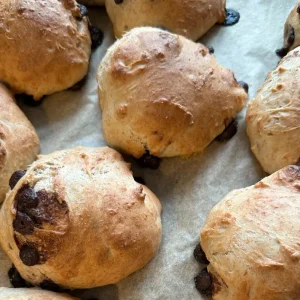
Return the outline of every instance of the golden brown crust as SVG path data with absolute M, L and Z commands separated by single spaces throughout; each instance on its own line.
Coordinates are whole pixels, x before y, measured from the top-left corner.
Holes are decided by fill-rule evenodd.
M 41 1 L 29 0 L 24 1 L 18 0 L 7 0 L 0 3 L 0 80 L 7 82 L 16 93 L 25 93 L 33 96 L 37 100 L 46 95 L 69 88 L 82 79 L 87 74 L 91 47 L 91 42 L 86 18 L 80 19 L 80 11 L 75 0 L 64 0 L 60 1 L 56 0 Z
M 51 280 L 59 285 L 71 288 L 88 288 L 116 283 L 133 272 L 141 268 L 149 262 L 158 249 L 161 239 L 160 202 L 148 188 L 135 182 L 130 169 L 130 165 L 124 162 L 120 154 L 109 148 L 78 148 L 56 152 L 50 155 L 42 156 L 29 168 L 26 174 L 18 183 L 9 195 L 3 205 L 0 216 L 0 231 L 2 247 L 19 271 L 24 279 L 36 285 L 45 280 Z M 17 199 L 25 185 L 34 189 L 39 203 L 37 208 L 20 210 Z M 16 216 L 17 210 L 31 216 L 35 223 L 33 232 L 26 234 L 21 233 L 11 225 Z M 34 246 L 39 251 L 40 263 L 33 266 L 24 265 L 19 256 L 21 247 L 26 244 Z M 48 201 L 43 204 L 42 197 L 48 197 Z M 49 198 L 53 203 L 49 206 Z
M 109 16 L 114 26 L 115 36 L 119 38 L 126 32 L 133 28 L 143 26 L 164 27 L 174 33 L 182 35 L 193 40 L 197 40 L 208 31 L 211 27 L 217 23 L 222 23 L 225 19 L 225 0 L 171 0 L 167 1 L 163 0 L 148 1 L 132 0 L 125 0 L 120 4 L 116 4 L 115 0 L 106 0 L 106 8 Z
M 80 300 L 78 299 L 65 294 L 59 294 L 51 292 L 33 288 L 26 289 L 22 288 L 15 288 L 17 289 L 9 288 L 2 288 L 1 286 L 0 291 L 0 296 L 1 300 Z
M 10 92 L 0 83 L 0 203 L 5 199 L 5 195 L 9 188 L 9 180 L 12 174 L 17 170 L 26 169 L 28 165 L 34 161 L 39 151 L 39 139 L 35 130 L 30 122 L 16 104 Z
M 90 6 L 96 5 L 100 5 L 100 6 L 104 5 L 104 2 L 106 1 L 102 0 L 79 0 L 78 2 L 83 4 L 86 5 L 92 5 Z
M 214 207 L 207 218 L 205 225 L 201 233 L 201 244 L 210 263 L 208 269 L 217 283 L 213 299 L 218 300 L 295 300 L 300 299 L 300 229 L 299 225 L 300 213 L 300 166 L 289 166 L 264 179 L 253 186 L 231 192 L 219 203 Z
M 251 149 L 266 172 L 272 173 L 288 165 L 297 163 L 300 157 L 300 82 L 299 78 L 300 74 L 300 46 L 283 58 L 274 71 L 270 72 L 266 80 L 255 97 L 248 106 L 246 121 L 247 121 L 247 131 L 251 144 Z
M 195 43 L 180 36 L 171 34 L 161 30 L 148 27 L 134 29 L 113 45 L 108 51 L 101 63 L 97 74 L 100 105 L 103 111 L 102 119 L 104 136 L 108 144 L 136 157 L 142 156 L 146 150 L 159 157 L 182 156 L 188 156 L 202 151 L 216 136 L 220 134 L 242 108 L 247 98 L 247 94 L 236 81 L 232 72 L 219 65 L 216 60 L 203 45 Z

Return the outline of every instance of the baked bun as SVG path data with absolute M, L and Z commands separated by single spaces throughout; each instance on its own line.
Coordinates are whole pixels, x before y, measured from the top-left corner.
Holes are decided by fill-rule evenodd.
M 79 299 L 71 297 L 71 296 L 64 294 L 60 294 L 33 288 L 28 289 L 18 288 L 15 289 L 11 288 L 0 288 L 0 299 L 3 300 L 79 300 Z
M 181 36 L 150 27 L 133 29 L 110 48 L 100 64 L 97 76 L 100 104 L 103 111 L 102 122 L 103 133 L 108 144 L 138 158 L 148 151 L 153 155 L 160 157 L 183 156 L 188 156 L 201 151 L 216 137 L 220 134 L 242 108 L 247 98 L 247 94 L 235 79 L 233 73 L 219 65 L 214 57 L 205 46 L 191 41 Z
M 39 100 L 42 96 L 47 95 L 69 88 L 79 81 L 87 74 L 91 49 L 91 41 L 86 17 L 81 16 L 80 10 L 75 0 L 52 0 L 42 1 L 30 0 L 22 1 L 6 0 L 0 2 L 0 18 L 2 26 L 0 26 L 0 79 L 9 84 L 15 93 L 24 93 L 33 96 L 35 100 Z
M 5 199 L 6 192 L 9 190 L 9 179 L 14 172 L 18 170 L 27 168 L 28 165 L 34 161 L 39 151 L 39 139 L 35 130 L 29 121 L 16 104 L 10 92 L 0 83 L 0 203 Z
M 49 155 L 42 156 L 30 166 L 25 175 L 7 197 L 2 207 L 0 215 L 0 231 L 2 247 L 24 279 L 34 285 L 43 285 L 49 281 L 66 288 L 89 288 L 116 283 L 142 267 L 150 261 L 158 249 L 161 239 L 161 204 L 154 194 L 146 187 L 134 181 L 129 164 L 124 162 L 120 154 L 109 148 L 86 148 L 78 147 L 74 149 L 59 151 Z
M 86 5 L 94 6 L 95 5 L 100 5 L 100 6 L 104 5 L 105 0 L 79 0 L 78 2 L 83 4 Z
M 300 2 L 298 2 L 289 15 L 285 23 L 284 28 L 284 47 L 281 49 L 277 50 L 277 52 L 280 56 L 284 56 L 285 55 L 290 51 L 294 49 L 299 46 L 300 46 Z
M 247 123 L 247 132 L 250 139 L 252 150 L 265 171 L 271 174 L 285 166 L 297 163 L 300 157 L 300 55 L 300 47 L 291 52 L 285 57 L 281 61 L 275 70 L 271 72 L 253 100 L 248 106 L 246 121 Z
M 244 189 L 236 190 L 230 193 L 218 204 L 213 208 L 208 217 L 201 233 L 201 245 L 209 261 L 208 270 L 212 274 L 213 284 L 213 300 L 295 300 L 300 299 L 300 228 L 299 224 L 300 214 L 300 166 L 288 166 L 259 182 L 255 185 Z
M 115 36 L 119 38 L 126 32 L 136 27 L 146 26 L 163 27 L 170 31 L 184 36 L 193 40 L 197 40 L 208 31 L 211 27 L 217 23 L 223 23 L 226 17 L 225 0 L 205 0 L 201 1 L 197 0 L 171 0 L 167 1 L 163 0 L 148 1 L 134 0 L 106 0 L 105 5 L 109 16 L 113 24 Z

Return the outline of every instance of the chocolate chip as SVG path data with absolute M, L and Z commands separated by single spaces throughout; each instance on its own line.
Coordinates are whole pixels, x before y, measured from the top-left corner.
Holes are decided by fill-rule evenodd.
M 240 16 L 240 14 L 236 11 L 232 9 L 226 9 L 226 16 L 225 21 L 220 25 L 227 26 L 231 26 L 239 22 Z
M 15 198 L 17 209 L 18 210 L 22 212 L 26 212 L 29 209 L 34 208 L 38 206 L 38 199 L 36 198 L 36 194 L 34 190 L 30 187 L 27 185 L 25 185 L 21 188 L 20 188 L 15 197 Z
M 42 98 L 38 100 L 39 101 L 34 100 L 33 96 L 24 94 L 16 94 L 15 97 L 17 101 L 22 101 L 25 105 L 33 107 L 36 107 L 42 104 L 42 102 L 45 97 Z
M 86 6 L 79 4 L 78 5 L 78 6 L 80 10 L 80 12 L 81 18 L 89 16 L 88 15 L 88 11 L 86 7 Z
M 115 0 L 115 3 L 118 4 L 118 5 L 123 3 L 123 0 Z
M 208 261 L 204 251 L 203 250 L 200 244 L 201 243 L 199 243 L 194 250 L 194 252 L 193 253 L 195 258 L 199 263 L 204 264 L 209 264 L 209 261 Z
M 101 45 L 101 44 L 103 40 L 104 35 L 102 31 L 98 28 L 94 26 L 90 25 L 89 28 L 90 33 L 91 37 L 92 45 L 92 49 L 94 49 Z
M 25 265 L 29 266 L 33 266 L 38 264 L 40 259 L 39 253 L 35 247 L 31 245 L 26 245 L 26 244 L 21 247 L 19 255 L 21 260 Z
M 209 46 L 207 47 L 208 49 L 210 54 L 214 54 L 215 51 L 213 47 Z
M 56 292 L 61 292 L 61 289 L 59 285 L 50 280 L 44 280 L 40 285 L 40 286 L 42 289 L 51 291 Z
M 18 211 L 16 217 L 13 222 L 13 227 L 15 231 L 20 233 L 24 235 L 32 234 L 34 230 L 34 223 L 32 219 L 27 215 L 26 214 Z
M 150 154 L 149 151 L 145 151 L 147 152 L 141 157 L 137 160 L 138 164 L 143 168 L 158 169 L 160 165 L 160 158 L 157 157 Z
M 142 177 L 134 177 L 134 180 L 139 183 L 145 185 L 145 181 L 144 180 Z
M 31 284 L 25 281 L 22 277 L 18 271 L 15 267 L 16 266 L 12 265 L 8 272 L 8 276 L 11 283 L 14 288 L 19 288 L 30 287 L 31 285 Z
M 300 4 L 298 4 L 297 9 L 297 13 L 300 14 Z
M 289 49 L 285 47 L 279 49 L 277 49 L 276 52 L 277 55 L 282 58 L 288 53 Z
M 9 185 L 11 189 L 13 189 L 21 178 L 26 174 L 26 170 L 21 170 L 14 172 L 11 177 L 9 181 Z
M 236 120 L 233 120 L 225 129 L 220 135 L 216 137 L 216 140 L 220 142 L 225 142 L 231 139 L 237 132 L 238 128 L 238 124 Z
M 242 86 L 246 93 L 248 93 L 249 89 L 249 87 L 247 83 L 243 81 L 239 81 L 238 84 Z
M 212 277 L 209 273 L 206 267 L 194 278 L 195 284 L 195 285 L 198 291 L 205 295 L 210 295 L 212 294 L 213 282 Z
M 291 31 L 289 36 L 287 42 L 289 45 L 290 46 L 292 46 L 294 44 L 295 38 L 295 32 L 293 27 L 291 26 L 289 27 L 290 31 Z
M 86 75 L 82 80 L 78 81 L 76 84 L 69 88 L 69 90 L 73 91 L 77 91 L 81 89 L 84 85 L 86 83 L 87 77 Z

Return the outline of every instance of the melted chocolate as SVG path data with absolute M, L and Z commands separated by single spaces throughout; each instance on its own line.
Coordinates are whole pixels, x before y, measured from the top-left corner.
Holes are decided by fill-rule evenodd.
M 94 26 L 90 25 L 89 24 L 89 29 L 91 37 L 92 45 L 92 49 L 94 49 L 101 45 L 103 40 L 104 35 L 102 31 L 98 28 Z
M 19 255 L 21 260 L 25 265 L 29 266 L 33 266 L 39 264 L 40 258 L 39 252 L 38 251 L 33 245 L 26 244 L 21 247 Z
M 149 151 L 145 151 L 147 152 L 141 157 L 137 160 L 138 164 L 143 168 L 158 169 L 160 165 L 160 158 L 157 157 L 150 154 Z
M 276 50 L 276 53 L 279 57 L 283 58 L 289 51 L 289 50 L 293 45 L 295 41 L 295 31 L 294 29 L 290 24 L 289 27 L 288 31 L 290 32 L 289 36 L 287 40 L 287 45 L 284 47 Z
M 20 233 L 24 235 L 28 235 L 33 233 L 35 225 L 33 220 L 26 214 L 18 211 L 16 217 L 13 222 L 13 227 L 15 231 Z
M 249 88 L 248 84 L 247 83 L 243 81 L 239 81 L 238 84 L 242 86 L 246 93 L 248 94 Z
M 23 185 L 18 191 L 15 197 L 15 201 L 16 205 L 18 211 L 23 212 L 27 212 L 28 210 L 29 209 L 37 207 L 38 203 L 38 199 L 35 197 L 36 195 L 34 190 L 28 185 Z
M 226 17 L 224 23 L 223 23 L 220 25 L 226 26 L 230 26 L 234 25 L 238 23 L 240 18 L 240 14 L 236 11 L 232 9 L 226 9 Z
M 115 2 L 117 5 L 122 4 L 124 0 L 115 0 Z
M 19 272 L 18 271 L 15 267 L 16 266 L 12 265 L 8 272 L 8 276 L 11 283 L 14 288 L 19 288 L 32 287 L 32 285 L 23 279 Z
M 11 177 L 9 181 L 9 185 L 11 189 L 13 189 L 21 178 L 26 174 L 26 170 L 21 170 L 14 172 Z
M 220 142 L 225 142 L 231 139 L 237 132 L 238 128 L 238 124 L 236 120 L 233 120 L 220 135 L 216 137 L 216 140 Z
M 209 46 L 207 47 L 208 49 L 210 54 L 214 54 L 215 51 L 213 47 Z
M 213 284 L 212 276 L 210 274 L 207 269 L 208 268 L 204 268 L 194 279 L 196 288 L 202 294 L 207 296 L 212 294 Z
M 204 264 L 209 264 L 209 260 L 208 262 L 206 255 L 201 246 L 200 243 L 199 243 L 194 250 L 194 252 L 193 253 L 195 258 L 199 263 Z

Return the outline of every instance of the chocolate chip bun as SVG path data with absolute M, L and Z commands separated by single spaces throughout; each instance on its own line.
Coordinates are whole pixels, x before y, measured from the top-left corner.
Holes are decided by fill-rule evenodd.
M 161 27 L 165 28 L 171 32 L 179 34 L 193 40 L 197 40 L 208 31 L 211 27 L 217 23 L 223 23 L 226 17 L 225 0 L 175 0 L 158 0 L 152 1 L 130 0 L 106 0 L 105 5 L 109 16 L 113 24 L 115 36 L 119 38 L 126 32 L 136 27 L 146 26 Z
M 14 183 L 9 181 L 13 173 L 18 170 L 27 168 L 28 165 L 34 161 L 39 151 L 39 139 L 35 130 L 30 122 L 16 104 L 12 94 L 0 83 L 0 202 L 4 201 L 6 193 L 9 189 L 9 182 L 11 185 Z
M 281 49 L 277 50 L 277 54 L 281 56 L 285 55 L 290 51 L 294 49 L 299 46 L 300 46 L 300 3 L 299 1 L 290 13 L 285 23 L 284 28 L 284 47 Z
M 105 1 L 106 0 L 79 0 L 78 2 L 83 4 L 86 5 L 94 6 L 95 5 L 100 5 L 100 6 L 104 5 Z
M 77 298 L 75 298 L 65 294 L 60 294 L 33 288 L 27 289 L 19 288 L 15 289 L 11 288 L 0 288 L 0 299 L 3 300 L 80 300 Z
M 247 123 L 247 131 L 251 144 L 251 148 L 253 152 L 265 171 L 270 174 L 290 164 L 297 164 L 300 157 L 300 72 L 299 68 L 300 64 L 300 46 L 283 58 L 274 71 L 270 72 L 266 80 L 255 97 L 248 106 L 246 121 Z
M 33 0 L 20 1 L 10 0 L 0 1 L 0 79 L 9 84 L 15 93 L 24 93 L 33 96 L 35 100 L 39 100 L 42 96 L 51 94 L 71 87 L 85 76 L 88 70 L 89 60 L 91 49 L 91 41 L 86 17 L 81 16 L 80 10 L 75 0 L 43 0 L 39 1 Z
M 160 157 L 187 156 L 203 151 L 211 142 L 214 138 L 220 134 L 242 108 L 247 98 L 246 92 L 236 81 L 232 72 L 219 65 L 214 57 L 205 46 L 191 41 L 181 36 L 150 27 L 145 27 L 132 30 L 110 48 L 100 64 L 97 76 L 100 105 L 103 111 L 102 120 L 102 125 L 104 136 L 109 145 L 138 158 L 148 151 L 153 155 Z
M 88 148 L 79 147 L 43 156 L 33 163 L 8 196 L 2 207 L 0 215 L 1 246 L 25 280 L 35 285 L 44 285 L 49 282 L 71 289 L 80 288 L 89 288 L 116 283 L 141 268 L 150 261 L 158 249 L 161 239 L 161 204 L 154 194 L 145 186 L 134 181 L 129 164 L 124 161 L 119 153 L 109 148 Z
M 300 299 L 300 228 L 299 224 L 300 214 L 300 166 L 288 166 L 250 187 L 233 191 L 226 196 L 222 201 L 213 208 L 208 217 L 201 233 L 201 244 L 209 262 L 208 269 L 212 277 L 213 285 L 213 300 L 220 300 L 295 300 Z

